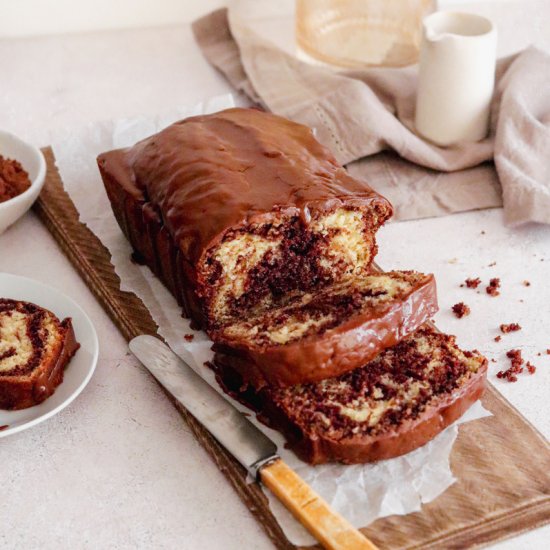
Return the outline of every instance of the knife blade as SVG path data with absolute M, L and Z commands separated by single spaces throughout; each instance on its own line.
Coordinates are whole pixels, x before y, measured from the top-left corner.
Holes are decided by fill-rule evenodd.
M 377 547 L 341 516 L 332 510 L 326 502 L 318 495 L 278 456 L 276 446 L 272 441 L 205 381 L 165 344 L 158 338 L 148 335 L 142 335 L 130 340 L 129 348 L 162 386 L 192 414 L 248 471 L 252 476 L 267 487 L 327 550 L 377 550 Z
M 147 335 L 135 337 L 129 344 L 130 349 L 169 393 L 173 395 L 256 479 L 259 466 L 278 457 L 275 444 L 249 421 L 244 415 L 231 405 L 196 373 L 186 363 L 158 338 Z

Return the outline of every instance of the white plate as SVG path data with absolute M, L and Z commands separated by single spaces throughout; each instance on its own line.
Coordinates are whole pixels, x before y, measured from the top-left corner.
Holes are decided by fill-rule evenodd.
M 0 431 L 0 438 L 24 430 L 40 423 L 58 413 L 73 401 L 82 391 L 89 381 L 96 367 L 98 356 L 98 340 L 96 332 L 88 316 L 74 301 L 57 290 L 41 283 L 28 278 L 0 272 L 0 297 L 32 302 L 51 311 L 61 319 L 71 317 L 77 341 L 80 343 L 80 348 L 70 362 L 65 371 L 64 380 L 52 396 L 39 405 L 18 411 L 10 411 L 0 410 L 0 426 L 9 426 Z

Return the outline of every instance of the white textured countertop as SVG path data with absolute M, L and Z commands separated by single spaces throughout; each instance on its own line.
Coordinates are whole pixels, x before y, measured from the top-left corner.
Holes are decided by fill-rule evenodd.
M 97 372 L 82 395 L 62 413 L 29 431 L 3 439 L 1 443 L 0 548 L 149 548 L 260 549 L 273 547 L 266 536 L 154 382 L 129 354 L 122 337 L 34 214 L 29 214 L 0 237 L 0 270 L 32 277 L 63 290 L 86 310 L 97 328 L 101 349 Z M 491 380 L 518 409 L 548 437 L 550 432 L 547 396 L 550 385 L 550 356 L 535 356 L 550 347 L 550 227 L 504 228 L 499 210 L 389 225 L 380 232 L 378 261 L 386 268 L 415 268 L 437 274 L 441 310 L 436 319 L 441 329 L 456 333 L 464 347 L 476 347 L 499 361 L 491 366 Z M 188 27 L 96 33 L 46 38 L 0 40 L 2 91 L 0 98 L 0 127 L 41 146 L 75 127 L 95 120 L 160 112 L 228 91 L 227 85 L 201 58 Z M 523 375 L 516 384 L 501 383 L 493 376 L 504 364 L 503 351 L 519 345 L 539 368 L 534 376 Z M 501 277 L 503 294 L 497 299 L 458 286 L 466 276 Z M 498 549 L 545 548 L 550 535 L 548 527 L 493 546 Z M 500 323 L 517 321 L 524 327 L 521 332 L 504 336 L 500 345 L 492 341 Z M 473 314 L 459 321 L 448 312 L 451 305 L 463 300 L 471 306 Z M 522 286 L 523 279 L 530 279 L 531 287 Z

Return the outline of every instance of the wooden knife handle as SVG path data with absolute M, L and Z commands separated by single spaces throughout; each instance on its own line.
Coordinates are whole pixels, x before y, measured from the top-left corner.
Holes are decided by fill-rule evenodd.
M 265 486 L 269 488 L 285 506 L 327 550 L 376 550 L 378 548 L 341 516 L 332 510 L 326 502 L 318 495 L 280 458 L 260 469 L 260 477 Z

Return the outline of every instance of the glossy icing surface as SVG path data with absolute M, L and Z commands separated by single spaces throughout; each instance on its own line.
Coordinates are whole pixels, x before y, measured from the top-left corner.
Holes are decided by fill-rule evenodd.
M 374 207 L 381 224 L 391 213 L 391 205 L 365 183 L 350 176 L 327 149 L 317 142 L 310 128 L 258 110 L 236 108 L 209 115 L 188 118 L 173 125 L 128 149 L 101 154 L 98 161 L 103 170 L 114 175 L 122 187 L 136 198 L 154 203 L 160 213 L 166 226 L 188 261 L 196 262 L 209 247 L 216 243 L 227 229 L 255 222 L 267 222 L 279 215 L 298 215 L 306 225 L 316 214 L 344 205 L 354 208 Z

